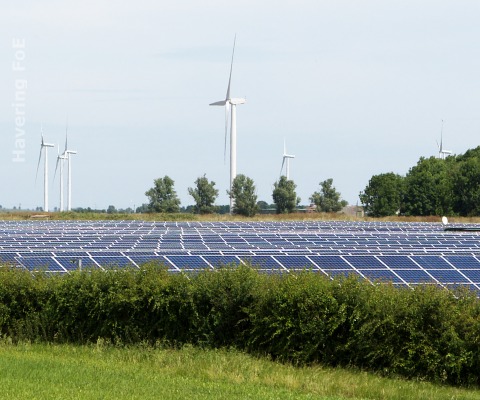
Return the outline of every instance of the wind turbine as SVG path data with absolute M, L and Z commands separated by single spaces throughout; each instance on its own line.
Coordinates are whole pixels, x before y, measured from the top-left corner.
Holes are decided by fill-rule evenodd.
M 288 181 L 289 179 L 289 160 L 295 158 L 295 155 L 289 155 L 286 150 L 286 144 L 284 139 L 284 151 L 282 164 L 280 172 L 280 176 L 282 173 L 282 171 L 285 164 L 286 177 Z
M 72 181 L 71 174 L 71 155 L 76 154 L 77 154 L 77 151 L 71 150 L 68 149 L 68 126 L 67 124 L 66 132 L 65 149 L 63 155 L 68 162 L 67 188 L 67 211 L 71 211 L 71 185 Z
M 56 174 L 59 164 L 60 166 L 60 211 L 63 212 L 64 210 L 64 204 L 63 199 L 64 201 L 63 176 L 63 170 L 64 162 L 67 157 L 66 157 L 65 153 L 61 154 L 60 155 L 59 149 L 59 145 L 57 148 L 57 158 L 54 176 L 54 181 L 55 179 Z
M 49 144 L 44 141 L 43 132 L 43 127 L 41 127 L 41 144 L 39 157 L 37 167 L 36 176 L 35 180 L 37 179 L 38 173 L 39 168 L 42 155 L 42 151 L 44 150 L 44 211 L 47 212 L 49 211 L 48 204 L 48 147 L 54 147 L 54 144 Z
M 441 136 L 440 144 L 439 145 L 437 141 L 437 145 L 439 149 L 439 158 L 441 159 L 445 159 L 445 156 L 453 153 L 451 152 L 453 151 L 445 150 L 443 148 L 443 125 L 444 121 L 442 119 Z
M 247 101 L 243 98 L 231 98 L 230 93 L 234 54 L 236 38 L 235 34 L 232 56 L 230 72 L 227 90 L 225 100 L 218 101 L 210 104 L 210 106 L 225 106 L 225 145 L 224 156 L 225 158 L 227 136 L 228 118 L 229 108 L 231 115 L 230 140 L 230 191 L 232 190 L 233 182 L 236 176 L 236 105 L 243 104 Z M 232 212 L 234 204 L 234 199 L 230 196 L 230 212 Z

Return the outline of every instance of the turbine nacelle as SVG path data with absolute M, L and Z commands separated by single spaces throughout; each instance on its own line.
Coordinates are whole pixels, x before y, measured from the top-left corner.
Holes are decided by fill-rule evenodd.
M 246 103 L 246 99 L 242 98 L 232 98 L 234 99 L 230 99 L 229 102 L 231 105 L 235 105 L 244 104 Z

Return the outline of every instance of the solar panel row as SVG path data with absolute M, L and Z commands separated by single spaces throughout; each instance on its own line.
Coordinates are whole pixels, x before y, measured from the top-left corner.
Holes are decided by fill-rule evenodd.
M 31 271 L 42 269 L 51 273 L 65 273 L 77 268 L 80 258 L 84 267 L 98 268 L 138 266 L 152 260 L 165 264 L 171 272 L 190 271 L 234 263 L 249 262 L 263 271 L 284 272 L 308 268 L 331 276 L 354 273 L 371 281 L 389 281 L 397 285 L 412 285 L 424 282 L 439 284 L 446 287 L 461 284 L 480 291 L 480 236 L 474 232 L 451 233 L 443 231 L 442 225 L 422 223 L 376 223 L 332 221 L 267 222 L 154 222 L 132 221 L 0 221 L 0 261 L 21 266 Z

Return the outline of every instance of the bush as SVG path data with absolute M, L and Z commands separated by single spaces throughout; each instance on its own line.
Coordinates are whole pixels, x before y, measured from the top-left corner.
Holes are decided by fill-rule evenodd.
M 383 373 L 459 385 L 480 385 L 480 302 L 475 295 L 466 291 L 448 291 L 435 286 L 420 286 L 413 289 L 400 289 L 388 284 L 372 285 L 355 277 L 340 277 L 332 280 L 318 273 L 309 272 L 267 275 L 247 266 L 226 267 L 191 275 L 169 273 L 162 265 L 149 264 L 140 269 L 87 270 L 59 276 L 34 275 L 15 268 L 0 268 L 0 334 L 18 340 L 79 343 L 97 342 L 99 338 L 115 344 L 156 343 L 178 346 L 189 343 L 209 347 L 233 347 L 299 365 L 318 363 L 332 365 L 353 366 Z

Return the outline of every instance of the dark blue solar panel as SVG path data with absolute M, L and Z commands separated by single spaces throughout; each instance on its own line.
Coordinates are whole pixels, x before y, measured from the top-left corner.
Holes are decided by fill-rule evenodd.
M 442 224 L 336 221 L 243 222 L 156 222 L 132 221 L 0 221 L 0 253 L 11 260 L 29 258 L 25 262 L 31 269 L 40 268 L 39 263 L 48 261 L 48 268 L 70 269 L 69 257 L 82 257 L 84 266 L 87 262 L 95 265 L 88 252 L 103 264 L 113 262 L 119 266 L 129 265 L 130 260 L 136 265 L 152 256 L 171 257 L 184 271 L 208 267 L 220 260 L 225 261 L 248 259 L 267 271 L 297 270 L 312 263 L 331 275 L 358 271 L 369 280 L 385 279 L 401 285 L 402 281 L 392 270 L 396 272 L 410 284 L 439 281 L 445 286 L 479 281 L 480 259 L 480 234 L 455 234 L 443 232 Z M 170 265 L 170 270 L 178 270 Z
M 304 269 L 309 269 L 313 268 L 317 269 L 315 265 L 305 256 L 287 255 L 279 255 L 281 256 L 275 255 L 275 259 L 282 264 L 285 268 L 290 269 L 297 269 L 295 270 Z
M 92 257 L 100 266 L 105 268 L 110 267 L 121 267 L 132 266 L 132 263 L 127 257 L 123 256 L 100 256 L 96 255 Z
M 443 259 L 439 256 L 412 256 L 412 259 L 416 262 L 422 267 L 426 269 L 451 269 L 452 267 Z
M 385 266 L 377 259 L 373 256 L 370 256 L 360 255 L 358 256 L 345 256 L 344 258 L 351 264 L 356 268 L 361 269 L 371 269 L 376 268 L 385 269 Z
M 333 278 L 337 276 L 342 276 L 347 277 L 353 274 L 353 275 L 358 276 L 358 274 L 353 270 L 352 269 L 348 270 L 343 270 L 327 269 L 329 270 L 321 271 L 325 273 L 330 277 Z
M 52 257 L 42 256 L 30 256 L 16 259 L 20 262 L 21 266 L 22 265 L 26 268 L 31 271 L 59 272 L 65 272 L 65 269 L 60 266 Z
M 415 283 L 430 282 L 434 281 L 432 277 L 425 272 L 425 271 L 420 269 L 416 270 L 398 269 L 394 271 L 398 275 L 406 282 L 409 283 Z
M 396 275 L 391 271 L 387 270 L 373 269 L 362 269 L 361 272 L 366 278 L 372 281 L 378 281 L 398 283 L 403 283 L 403 281 Z
M 352 267 L 344 260 L 339 256 L 310 256 L 309 258 L 320 268 L 325 270 L 336 269 L 352 270 Z
M 397 255 L 392 255 L 388 256 L 379 256 L 377 257 L 389 267 L 392 268 L 401 268 L 416 269 L 420 268 L 418 265 L 407 256 Z
M 0 262 L 9 263 L 15 263 L 16 261 L 17 253 L 3 252 L 1 253 L 0 254 Z
M 240 260 L 235 256 L 219 255 L 208 255 L 204 256 L 204 258 L 211 266 L 216 267 L 231 265 L 236 264 L 236 265 L 240 264 Z
M 243 258 L 243 262 L 244 261 L 255 267 L 262 269 L 266 269 L 283 270 L 282 266 L 273 259 L 272 257 L 268 256 L 249 256 L 251 257 Z
M 82 257 L 74 256 L 56 256 L 55 259 L 67 270 L 74 270 L 78 269 L 78 260 L 81 259 L 82 261 L 82 268 L 99 268 L 97 264 L 89 257 L 83 253 Z
M 174 255 L 166 257 L 178 268 L 181 269 L 199 269 L 210 268 L 208 264 L 199 256 L 181 255 Z
M 129 257 L 137 266 L 141 266 L 147 263 L 151 262 L 155 262 L 161 265 L 163 265 L 173 267 L 163 256 L 159 256 L 154 254 L 149 254 L 151 255 L 129 255 Z
M 480 269 L 476 270 L 470 269 L 464 269 L 466 270 L 462 270 L 462 273 L 469 279 L 474 283 L 479 284 L 480 282 Z
M 446 269 L 438 270 L 434 270 L 432 269 L 427 271 L 436 279 L 440 282 L 445 283 L 468 283 L 469 281 L 463 276 L 458 272 L 454 270 L 444 270 Z
M 467 256 L 456 255 L 452 256 L 445 256 L 444 258 L 450 263 L 459 269 L 480 269 L 480 263 L 476 258 L 472 256 Z

